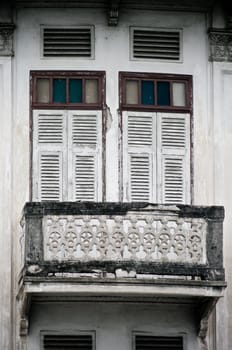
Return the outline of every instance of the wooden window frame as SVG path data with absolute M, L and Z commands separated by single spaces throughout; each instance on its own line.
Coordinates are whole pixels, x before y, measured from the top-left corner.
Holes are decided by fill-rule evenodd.
M 119 121 L 119 129 L 120 133 L 119 138 L 119 161 L 118 165 L 119 171 L 119 185 L 120 201 L 123 201 L 124 196 L 123 179 L 123 112 L 128 112 L 132 111 L 139 112 L 157 112 L 180 113 L 189 113 L 190 117 L 190 204 L 194 204 L 194 169 L 193 165 L 194 161 L 193 142 L 193 79 L 192 75 L 172 74 L 144 72 L 136 72 L 120 71 L 119 74 Z M 171 81 L 172 83 L 179 82 L 184 82 L 186 85 L 186 106 L 182 107 L 178 106 L 166 106 L 144 105 L 141 104 L 131 105 L 125 103 L 126 91 L 126 80 L 137 80 Z M 141 88 L 140 90 L 141 82 L 139 85 L 139 97 L 141 100 Z
M 192 112 L 192 76 L 190 75 L 165 74 L 159 73 L 148 73 L 126 72 L 119 72 L 119 80 L 120 102 L 120 111 L 145 111 L 174 112 Z M 142 80 L 154 82 L 154 89 L 155 97 L 154 95 L 155 105 L 145 105 L 140 102 L 137 104 L 126 104 L 126 80 L 134 80 L 139 82 L 139 99 L 141 102 L 141 82 Z M 155 84 L 159 81 L 166 82 L 170 82 L 170 106 L 165 106 L 157 105 L 157 84 Z M 172 99 L 172 83 L 184 83 L 186 88 L 185 87 L 185 92 L 186 106 L 174 106 Z
M 106 118 L 106 71 L 74 71 L 52 70 L 32 70 L 29 72 L 30 84 L 30 121 L 29 119 L 30 131 L 29 137 L 30 145 L 30 174 L 29 178 L 30 180 L 29 195 L 30 201 L 32 201 L 33 195 L 33 111 L 38 109 L 39 110 L 94 110 L 102 111 L 102 180 L 102 201 L 104 201 L 106 197 L 105 162 L 106 155 L 105 146 Z M 51 103 L 36 103 L 36 78 L 46 78 L 50 79 L 59 78 L 83 78 L 87 80 L 90 79 L 98 79 L 99 83 L 99 100 L 97 104 L 84 103 L 80 104 L 74 103 L 57 104 Z M 51 91 L 50 92 L 50 96 L 52 96 Z
M 105 98 L 105 71 L 60 71 L 30 71 L 31 87 L 31 107 L 34 109 L 91 109 L 98 110 L 103 109 Z M 83 100 L 85 97 L 85 90 L 84 92 L 85 81 L 91 79 L 96 79 L 98 82 L 98 103 L 84 103 L 86 102 L 78 103 L 73 103 L 67 102 L 69 99 L 69 88 L 68 83 L 69 79 L 81 79 L 83 82 Z M 52 83 L 53 79 L 66 79 L 66 103 L 52 103 L 53 84 Z M 41 103 L 37 102 L 36 87 L 37 79 L 42 79 L 50 79 L 49 92 L 49 103 Z

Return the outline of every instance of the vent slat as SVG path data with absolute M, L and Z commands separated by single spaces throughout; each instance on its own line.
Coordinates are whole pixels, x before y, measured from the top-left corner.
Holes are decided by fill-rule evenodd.
M 150 59 L 156 59 L 179 60 L 180 58 L 180 31 L 165 31 L 141 29 L 133 29 L 133 58 Z
M 163 117 L 162 120 L 161 128 L 162 138 L 162 147 L 173 148 L 180 148 L 184 149 L 186 146 L 186 121 L 184 117 L 182 118 L 173 118 Z
M 69 28 L 63 27 L 65 28 L 43 28 L 43 53 L 45 57 L 64 56 L 91 57 L 92 55 L 92 33 L 91 28 Z
M 135 339 L 136 349 L 137 350 L 147 350 L 145 349 L 151 350 L 149 349 L 156 350 L 165 350 L 169 349 L 174 350 L 183 350 L 183 338 L 181 337 L 168 337 L 148 336 L 142 336 L 136 335 Z
M 43 344 L 44 350 L 53 350 L 57 349 L 62 350 L 92 350 L 93 348 L 93 339 L 91 335 L 44 335 L 43 342 Z
M 131 146 L 145 146 L 152 145 L 152 117 L 145 117 L 141 119 L 136 116 L 130 116 L 129 114 L 128 119 L 128 145 Z
M 38 118 L 38 141 L 40 144 L 47 143 L 55 143 L 62 144 L 63 140 L 63 116 L 59 115 L 55 115 L 49 116 L 51 115 L 40 114 Z

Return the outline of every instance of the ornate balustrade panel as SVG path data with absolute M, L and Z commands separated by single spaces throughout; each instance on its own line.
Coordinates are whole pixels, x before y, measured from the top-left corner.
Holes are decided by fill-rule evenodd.
M 129 213 L 126 215 L 58 215 L 47 215 L 43 217 L 44 257 L 44 261 L 52 261 L 56 260 L 63 261 L 87 261 L 92 260 L 107 261 L 126 261 L 130 260 L 141 261 L 174 262 L 183 263 L 206 264 L 206 245 L 207 223 L 204 218 L 181 218 L 176 215 L 158 215 Z

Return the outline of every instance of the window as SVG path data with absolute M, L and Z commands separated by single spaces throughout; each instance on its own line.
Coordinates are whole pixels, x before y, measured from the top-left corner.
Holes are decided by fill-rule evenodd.
M 103 149 L 102 138 L 102 112 L 104 101 L 104 72 L 37 72 L 31 72 L 32 81 L 33 148 L 32 146 L 33 200 L 44 201 L 54 200 L 59 201 L 69 200 L 74 201 L 79 200 L 98 201 L 102 200 L 102 179 L 103 175 L 102 168 Z
M 45 350 L 59 349 L 72 350 L 92 350 L 96 347 L 94 347 L 95 338 L 95 334 L 93 332 L 92 334 L 83 332 L 79 333 L 80 334 L 72 333 L 62 334 L 58 332 L 52 332 L 48 334 L 42 334 L 42 349 Z
M 122 150 L 122 189 L 124 201 L 145 201 L 163 203 L 190 203 L 190 125 L 191 103 L 191 76 L 181 76 L 141 73 L 126 73 L 120 72 L 120 98 L 121 102 L 123 142 Z
M 46 58 L 53 57 L 71 57 L 88 59 L 94 58 L 94 26 L 68 26 L 64 27 L 58 26 L 41 26 L 42 38 L 42 56 Z
M 162 61 L 162 60 L 171 62 L 176 61 L 181 61 L 182 57 L 182 31 L 178 29 L 151 28 L 136 27 L 131 27 L 130 30 L 131 54 L 131 60 L 157 60 Z
M 134 337 L 134 341 L 135 347 L 134 345 L 134 350 L 150 350 L 148 349 L 156 350 L 160 350 L 162 349 L 166 350 L 170 349 L 175 350 L 183 350 L 183 337 L 181 336 L 157 336 L 151 335 L 135 334 Z

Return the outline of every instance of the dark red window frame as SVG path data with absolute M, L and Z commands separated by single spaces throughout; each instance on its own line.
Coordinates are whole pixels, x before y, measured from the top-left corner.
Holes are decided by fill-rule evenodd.
M 119 80 L 120 102 L 120 110 L 135 111 L 159 111 L 163 112 L 167 111 L 180 112 L 192 112 L 192 102 L 193 98 L 192 93 L 192 75 L 165 74 L 159 73 L 148 73 L 126 72 L 119 72 Z M 155 103 L 152 105 L 141 104 L 141 81 L 154 81 L 154 97 Z M 157 92 L 156 90 L 157 86 L 157 82 L 170 82 L 170 106 L 157 105 Z M 126 81 L 134 80 L 139 82 L 139 104 L 126 104 Z M 185 83 L 185 94 L 186 106 L 174 106 L 172 96 L 172 83 Z
M 105 101 L 105 71 L 52 71 L 30 71 L 31 81 L 31 107 L 34 109 L 38 108 L 41 109 L 97 109 L 103 109 Z M 69 102 L 69 97 L 68 80 L 71 79 L 82 79 L 84 87 L 85 81 L 89 79 L 94 79 L 98 80 L 98 103 L 84 103 L 86 102 L 79 103 L 75 103 Z M 52 102 L 53 88 L 53 79 L 66 79 L 66 103 L 56 103 Z M 49 103 L 43 103 L 37 102 L 37 95 L 36 97 L 37 89 L 37 79 L 50 79 L 50 86 L 49 90 L 50 92 Z M 85 91 L 83 87 L 83 95 Z M 85 102 L 85 95 L 83 99 Z

